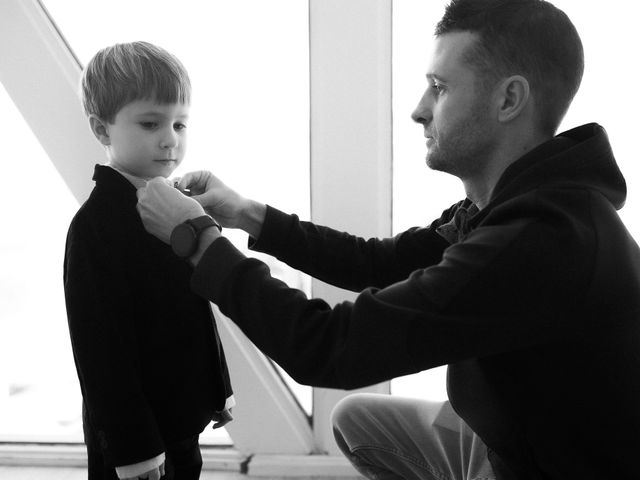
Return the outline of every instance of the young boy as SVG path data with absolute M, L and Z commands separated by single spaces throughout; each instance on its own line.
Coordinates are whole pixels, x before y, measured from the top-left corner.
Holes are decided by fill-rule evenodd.
M 229 421 L 233 398 L 225 359 L 209 303 L 190 291 L 191 266 L 172 252 L 171 248 L 146 232 L 136 210 L 136 190 L 152 177 L 169 177 L 184 158 L 191 86 L 185 69 L 173 55 L 149 43 L 137 42 L 107 47 L 96 54 L 85 69 L 82 80 L 82 100 L 93 133 L 106 150 L 108 164 L 96 166 L 93 178 L 96 184 L 90 196 L 72 220 L 67 239 L 64 269 L 65 296 L 73 351 L 83 397 L 83 423 L 89 463 L 89 479 L 146 478 L 188 479 L 198 479 L 202 463 L 197 437 L 213 418 L 218 428 Z

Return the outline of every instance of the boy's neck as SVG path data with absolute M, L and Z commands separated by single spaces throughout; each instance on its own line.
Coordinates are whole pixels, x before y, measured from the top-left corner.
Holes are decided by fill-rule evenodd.
M 138 189 L 146 186 L 147 180 L 143 178 L 135 176 L 129 173 L 124 171 L 121 169 L 110 163 L 107 163 L 106 166 L 110 167 L 119 173 L 123 176 Z

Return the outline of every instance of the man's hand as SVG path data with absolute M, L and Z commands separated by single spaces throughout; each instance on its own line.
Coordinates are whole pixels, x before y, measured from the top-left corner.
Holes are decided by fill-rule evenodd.
M 223 182 L 208 171 L 198 171 L 188 173 L 179 179 L 178 187 L 182 189 L 187 188 L 191 190 L 191 198 L 198 201 L 210 215 L 218 220 L 223 227 L 234 228 L 238 228 L 241 215 L 248 202 L 249 201 L 230 188 L 226 186 Z
M 164 461 L 160 466 L 134 477 L 128 477 L 122 480 L 135 480 L 139 479 L 160 480 L 165 474 L 165 466 Z
M 166 183 L 165 179 L 159 177 L 149 181 L 146 186 L 137 191 L 138 203 L 137 208 L 146 230 L 164 242 L 168 244 L 173 230 L 177 225 L 185 221 L 205 214 L 203 207 L 196 201 L 184 195 L 179 191 Z
M 223 227 L 234 228 L 239 228 L 245 231 L 255 238 L 258 238 L 266 212 L 266 205 L 245 198 L 227 186 L 210 172 L 205 171 L 189 172 L 178 180 L 178 189 L 190 189 L 192 198 L 198 201 L 204 208 L 206 212 L 220 222 Z

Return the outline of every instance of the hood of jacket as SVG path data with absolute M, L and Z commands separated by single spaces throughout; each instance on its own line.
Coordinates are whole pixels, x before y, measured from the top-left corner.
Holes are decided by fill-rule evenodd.
M 495 205 L 515 196 L 542 186 L 577 186 L 598 191 L 618 210 L 624 205 L 627 193 L 626 182 L 615 160 L 605 128 L 595 123 L 591 123 L 570 130 L 560 134 L 530 151 L 507 168 L 498 182 L 492 195 L 490 205 Z

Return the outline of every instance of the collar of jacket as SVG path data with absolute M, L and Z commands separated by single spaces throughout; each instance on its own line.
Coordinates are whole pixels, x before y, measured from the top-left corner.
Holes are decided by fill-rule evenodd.
M 579 186 L 599 191 L 618 209 L 622 208 L 626 199 L 626 182 L 615 160 L 605 129 L 596 123 L 581 126 L 560 134 L 530 151 L 517 160 L 506 169 L 496 185 L 489 204 L 480 211 L 469 199 L 464 200 L 456 211 L 451 221 L 437 228 L 437 232 L 452 244 L 463 240 L 473 228 L 477 226 L 495 206 L 517 196 L 544 185 L 565 186 Z
M 471 230 L 470 222 L 474 215 L 479 212 L 479 210 L 476 205 L 472 203 L 470 199 L 465 199 L 462 203 L 456 210 L 452 219 L 447 223 L 443 224 L 436 228 L 436 232 L 451 244 L 453 244 L 463 240 Z
M 145 187 L 147 183 L 147 179 L 146 179 L 132 175 L 120 169 L 113 165 L 107 164 L 106 166 L 111 168 L 119 173 L 131 183 L 137 189 Z
M 132 183 L 112 167 L 100 165 L 95 165 L 93 177 L 91 178 L 96 182 L 96 188 L 108 190 L 114 199 L 118 199 L 127 204 L 131 202 L 137 203 L 136 188 Z

